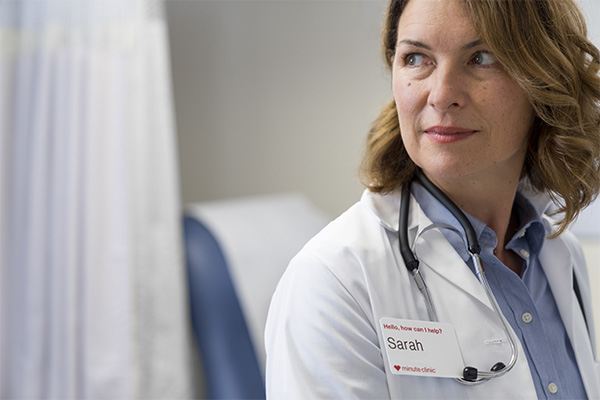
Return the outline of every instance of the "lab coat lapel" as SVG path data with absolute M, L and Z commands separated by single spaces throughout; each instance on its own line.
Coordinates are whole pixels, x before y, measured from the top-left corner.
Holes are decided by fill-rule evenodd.
M 493 311 L 483 287 L 470 269 L 439 230 L 434 229 L 422 235 L 415 247 L 415 253 L 420 262 L 420 270 L 426 282 L 428 282 L 427 275 L 435 273 L 451 283 L 458 289 L 467 293 L 488 308 Z M 397 234 L 399 227 L 400 189 L 387 195 L 378 195 L 365 191 L 361 200 L 369 211 L 373 213 L 384 228 Z M 409 245 L 413 243 L 418 231 L 429 226 L 433 223 L 425 214 L 412 194 L 410 200 L 408 227 Z M 402 263 L 402 258 L 398 255 L 398 262 Z
M 585 322 L 579 311 L 579 304 L 573 290 L 573 259 L 569 249 L 561 239 L 555 239 L 551 246 L 544 246 L 539 257 L 541 264 L 548 281 L 556 302 L 558 310 L 573 348 L 585 388 L 589 398 L 600 398 L 600 387 L 598 381 L 598 366 L 594 359 L 592 348 Z
M 415 246 L 415 253 L 420 262 L 420 269 L 426 281 L 428 273 L 436 273 L 454 285 L 460 290 L 464 291 L 490 309 L 492 309 L 486 294 L 482 286 L 479 282 L 475 275 L 438 229 L 433 229 L 423 234 L 418 240 Z M 432 221 L 427 217 L 415 199 L 411 195 L 411 200 L 409 220 L 409 237 L 410 243 L 413 243 L 414 239 L 419 231 L 431 225 Z
M 540 254 L 539 259 L 557 304 L 558 309 L 568 335 L 572 341 L 574 332 L 573 317 L 573 306 L 571 298 L 573 295 L 573 267 L 568 250 L 560 240 L 556 240 L 551 246 L 545 245 Z

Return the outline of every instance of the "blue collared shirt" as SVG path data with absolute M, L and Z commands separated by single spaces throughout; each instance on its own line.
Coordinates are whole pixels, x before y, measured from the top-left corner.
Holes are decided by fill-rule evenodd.
M 545 240 L 545 230 L 539 214 L 527 198 L 518 192 L 513 206 L 519 218 L 520 228 L 504 248 L 512 250 L 523 259 L 523 269 L 520 277 L 502 263 L 493 253 L 498 241 L 494 231 L 479 220 L 467 214 L 480 242 L 481 250 L 480 256 L 485 268 L 487 280 L 503 314 L 515 332 L 523 347 L 530 368 L 538 399 L 583 399 L 587 398 L 572 346 L 561 318 L 549 284 L 538 257 Z M 415 182 L 410 189 L 430 221 L 450 224 L 462 233 L 462 227 L 447 209 L 419 184 Z M 457 252 L 474 272 L 473 263 L 461 238 L 452 232 L 442 230 L 443 234 Z

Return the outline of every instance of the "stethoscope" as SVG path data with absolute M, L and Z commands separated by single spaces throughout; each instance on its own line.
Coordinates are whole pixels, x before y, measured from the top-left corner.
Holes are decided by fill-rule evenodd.
M 467 217 L 444 193 L 429 180 L 421 170 L 417 168 L 416 177 L 420 184 L 439 201 L 443 204 L 460 223 L 464 231 L 464 235 L 451 225 L 440 223 L 435 223 L 424 228 L 417 232 L 412 249 L 408 243 L 408 216 L 410 197 L 410 183 L 403 189 L 399 217 L 399 226 L 398 235 L 401 255 L 408 270 L 411 274 L 426 303 L 428 314 L 431 321 L 438 322 L 438 318 L 427 287 L 418 269 L 419 262 L 414 253 L 414 247 L 419 237 L 429 230 L 439 228 L 448 229 L 458 234 L 462 238 L 473 261 L 477 277 L 484 288 L 488 298 L 494 310 L 501 322 L 512 351 L 510 362 L 506 365 L 500 361 L 493 365 L 490 372 L 480 371 L 476 368 L 468 366 L 463 369 L 463 378 L 455 378 L 460 383 L 468 385 L 478 384 L 503 375 L 510 371 L 516 363 L 518 355 L 516 341 L 512 334 L 507 321 L 503 315 L 487 281 L 479 254 L 480 248 L 476 233 Z

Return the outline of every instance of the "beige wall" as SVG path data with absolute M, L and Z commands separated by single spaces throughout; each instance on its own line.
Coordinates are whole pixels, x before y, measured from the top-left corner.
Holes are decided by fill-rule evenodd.
M 389 80 L 379 56 L 379 33 L 384 5 L 384 1 L 167 1 L 180 155 L 183 203 L 285 191 L 301 191 L 333 217 L 359 199 L 362 188 L 357 177 L 357 169 L 366 133 L 382 104 L 391 97 Z

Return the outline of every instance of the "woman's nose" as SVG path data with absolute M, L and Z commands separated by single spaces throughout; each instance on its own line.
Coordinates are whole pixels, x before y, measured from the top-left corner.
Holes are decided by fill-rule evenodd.
M 430 78 L 431 82 L 429 97 L 428 101 L 429 105 L 441 112 L 445 112 L 454 109 L 459 109 L 463 107 L 467 104 L 467 97 L 465 83 L 460 68 L 450 65 L 438 66 Z

